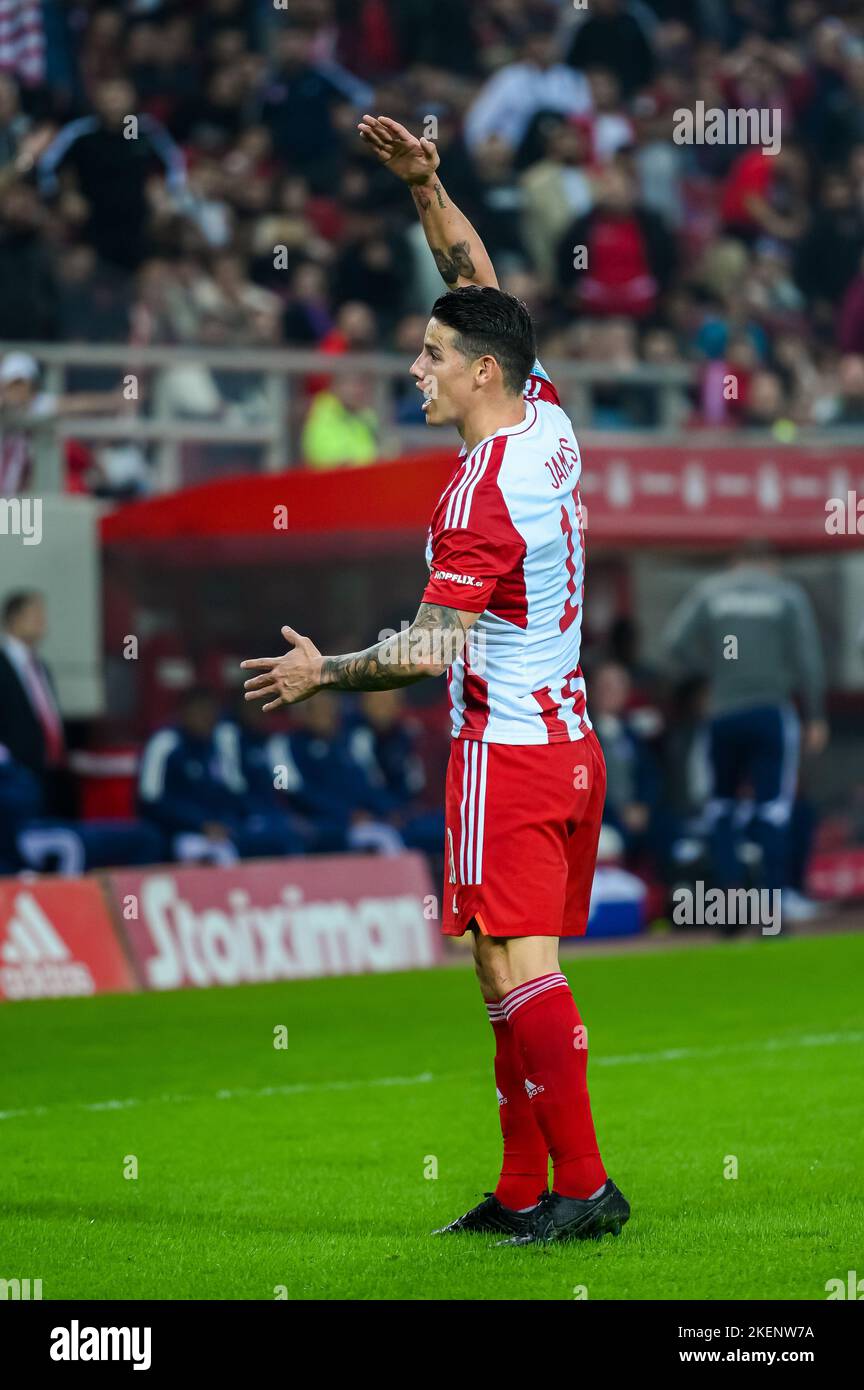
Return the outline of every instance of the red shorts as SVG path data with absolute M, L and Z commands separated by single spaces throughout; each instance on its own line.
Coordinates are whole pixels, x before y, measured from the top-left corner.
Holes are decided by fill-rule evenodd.
M 481 932 L 492 937 L 539 936 L 579 936 L 585 934 L 606 788 L 606 769 L 601 747 L 592 729 L 582 740 L 529 746 L 453 740 L 447 771 L 443 934 L 460 937 L 475 920 Z

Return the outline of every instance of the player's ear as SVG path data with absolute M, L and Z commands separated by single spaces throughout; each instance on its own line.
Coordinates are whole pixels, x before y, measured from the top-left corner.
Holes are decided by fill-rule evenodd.
M 493 378 L 496 365 L 495 359 L 491 356 L 486 355 L 478 359 L 476 373 L 476 379 L 479 385 L 487 385 Z

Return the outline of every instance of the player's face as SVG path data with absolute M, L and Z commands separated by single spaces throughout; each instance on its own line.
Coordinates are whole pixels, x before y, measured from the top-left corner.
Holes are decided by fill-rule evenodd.
M 434 317 L 429 320 L 425 333 L 423 347 L 410 370 L 424 396 L 423 410 L 429 425 L 459 424 L 463 419 L 472 395 L 472 381 L 471 364 L 453 345 L 455 331 L 440 323 Z

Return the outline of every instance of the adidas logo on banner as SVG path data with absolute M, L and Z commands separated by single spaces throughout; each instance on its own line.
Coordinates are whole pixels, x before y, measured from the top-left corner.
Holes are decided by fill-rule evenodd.
M 545 1087 L 542 1085 L 538 1085 L 526 1078 L 525 1081 L 525 1088 L 528 1098 L 531 1099 L 536 1095 L 545 1091 Z
M 24 891 L 16 895 L 11 916 L 6 924 L 5 937 L 0 945 L 0 993 L 9 999 L 48 997 L 59 995 L 85 995 L 94 993 L 94 981 L 87 965 L 73 959 L 67 946 L 31 893 Z

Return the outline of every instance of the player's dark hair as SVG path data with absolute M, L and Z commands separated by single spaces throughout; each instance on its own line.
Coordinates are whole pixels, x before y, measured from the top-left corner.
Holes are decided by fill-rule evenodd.
M 11 593 L 5 600 L 2 611 L 2 622 L 6 626 L 14 622 L 26 609 L 32 602 L 43 599 L 43 594 L 38 590 L 19 590 Z
M 484 355 L 494 356 L 500 367 L 506 392 L 520 396 L 536 359 L 536 346 L 533 326 L 527 306 L 514 296 L 494 287 L 465 286 L 445 293 L 436 300 L 431 313 L 441 323 L 453 329 L 457 335 L 454 345 L 463 356 L 472 360 Z

